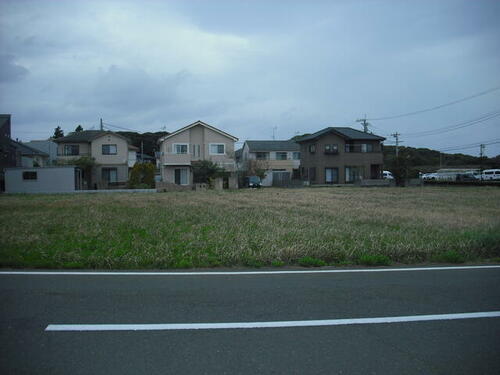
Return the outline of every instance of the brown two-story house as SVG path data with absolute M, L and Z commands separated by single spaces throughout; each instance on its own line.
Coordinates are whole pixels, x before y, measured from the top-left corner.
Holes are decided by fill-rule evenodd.
M 313 184 L 337 184 L 352 183 L 361 179 L 382 179 L 383 162 L 382 143 L 385 138 L 346 127 L 328 127 L 313 134 L 305 136 L 295 141 L 301 145 L 301 172 L 303 180 Z

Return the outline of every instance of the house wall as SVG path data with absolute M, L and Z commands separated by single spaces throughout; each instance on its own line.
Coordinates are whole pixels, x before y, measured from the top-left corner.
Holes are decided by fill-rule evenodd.
M 376 152 L 345 152 L 345 140 L 339 136 L 329 133 L 315 140 L 300 143 L 301 147 L 301 168 L 307 169 L 312 167 L 316 167 L 316 180 L 311 182 L 311 184 L 325 184 L 325 168 L 338 168 L 339 178 L 339 183 L 345 183 L 345 167 L 361 167 L 363 171 L 363 179 L 370 179 L 371 165 L 379 165 L 382 172 L 383 160 L 383 155 L 380 141 L 357 141 L 352 143 L 357 144 L 373 144 L 373 147 Z M 338 154 L 325 154 L 325 144 L 338 144 Z M 309 145 L 316 144 L 316 151 L 313 155 L 309 151 Z
M 75 167 L 47 167 L 45 168 L 7 168 L 5 171 L 5 187 L 7 193 L 58 193 L 75 192 Z M 23 173 L 28 171 L 37 172 L 37 180 L 23 180 Z
M 128 166 L 128 144 L 126 140 L 121 137 L 111 134 L 107 134 L 93 140 L 91 144 L 91 156 L 94 157 L 97 164 L 110 165 L 123 164 Z M 102 150 L 102 145 L 107 144 L 117 144 L 117 155 L 103 155 Z

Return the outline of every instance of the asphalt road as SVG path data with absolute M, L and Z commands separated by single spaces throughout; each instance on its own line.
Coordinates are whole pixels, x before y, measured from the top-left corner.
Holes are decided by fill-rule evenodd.
M 5 374 L 458 374 L 500 374 L 500 318 L 488 318 L 399 323 L 313 327 L 204 330 L 69 332 L 45 332 L 48 324 L 131 324 L 257 322 L 382 317 L 500 311 L 500 268 L 486 269 L 391 272 L 183 276 L 9 275 L 0 273 L 0 373 Z

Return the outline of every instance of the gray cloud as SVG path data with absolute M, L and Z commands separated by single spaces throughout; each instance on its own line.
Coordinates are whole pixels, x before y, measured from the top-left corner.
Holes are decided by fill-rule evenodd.
M 57 124 L 69 131 L 80 123 L 87 127 L 96 126 L 99 119 L 141 131 L 173 130 L 198 119 L 211 123 L 243 139 L 270 138 L 273 126 L 278 126 L 278 137 L 287 138 L 299 132 L 312 132 L 331 125 L 358 126 L 354 120 L 364 115 L 376 117 L 412 111 L 460 98 L 500 84 L 500 27 L 495 17 L 500 11 L 500 3 L 486 0 L 470 1 L 455 0 L 406 2 L 398 1 L 290 1 L 284 2 L 248 1 L 171 1 L 167 2 L 111 1 L 6 1 L 0 2 L 0 43 L 5 57 L 0 60 L 0 85 L 9 85 L 8 94 L 0 98 L 2 110 L 13 114 L 13 134 L 25 139 L 40 137 L 44 129 L 49 135 Z M 446 109 L 400 120 L 375 122 L 373 130 L 381 134 L 406 133 L 450 125 L 497 109 L 500 93 L 496 92 Z M 424 138 L 403 137 L 406 145 L 438 148 L 498 138 L 498 129 L 493 121 L 443 136 Z M 486 149 L 489 155 L 500 153 L 500 147 Z
M 24 67 L 20 65 L 15 62 L 15 56 L 11 55 L 6 55 L 0 54 L 0 83 L 8 82 L 7 83 L 19 81 L 28 75 L 29 71 Z

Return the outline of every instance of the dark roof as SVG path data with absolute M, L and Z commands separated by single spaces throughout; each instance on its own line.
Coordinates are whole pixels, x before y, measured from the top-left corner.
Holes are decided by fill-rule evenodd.
M 19 142 L 18 142 L 11 140 L 11 142 L 12 146 L 16 148 L 21 154 L 21 155 L 25 155 L 27 156 L 32 155 L 49 156 L 48 154 L 37 149 L 28 146 Z
M 315 133 L 297 139 L 298 144 L 299 143 L 315 139 L 320 137 L 326 134 L 331 132 L 336 134 L 345 139 L 350 140 L 377 140 L 381 141 L 385 140 L 385 138 L 370 133 L 366 133 L 352 128 L 346 127 L 327 127 Z
M 290 140 L 280 141 L 270 140 L 266 141 L 246 141 L 249 148 L 250 152 L 257 152 L 262 151 L 260 152 L 279 151 L 300 151 L 300 146 L 294 141 Z
M 112 134 L 121 138 L 125 139 L 130 143 L 129 139 L 119 134 L 110 131 L 94 130 L 85 130 L 78 132 L 73 132 L 66 136 L 54 139 L 54 142 L 59 143 L 75 143 L 90 142 L 95 139 L 101 136 L 108 134 Z

